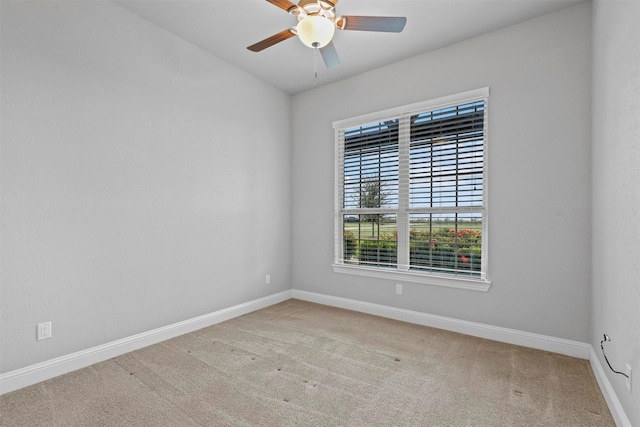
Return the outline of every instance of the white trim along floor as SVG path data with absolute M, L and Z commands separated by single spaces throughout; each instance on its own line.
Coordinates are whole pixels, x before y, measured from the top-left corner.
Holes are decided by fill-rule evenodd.
M 632 427 L 615 393 L 593 348 L 590 344 L 477 323 L 371 303 L 293 289 L 278 293 L 143 333 L 29 366 L 0 375 L 0 394 L 7 393 L 108 359 L 141 348 L 237 317 L 293 298 L 412 323 L 456 332 L 506 343 L 538 349 L 589 360 L 598 383 L 617 425 L 623 427 Z

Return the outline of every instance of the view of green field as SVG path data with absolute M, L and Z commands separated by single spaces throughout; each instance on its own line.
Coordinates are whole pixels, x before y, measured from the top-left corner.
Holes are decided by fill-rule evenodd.
M 379 223 L 371 222 L 348 222 L 344 221 L 344 229 L 345 235 L 348 231 L 355 239 L 371 239 L 375 240 L 382 239 L 391 239 L 397 229 L 397 224 L 394 222 L 383 222 Z M 439 234 L 439 230 L 456 230 L 456 223 L 452 221 L 444 222 L 435 222 L 429 224 L 429 222 L 410 222 L 410 230 L 420 232 L 431 233 L 435 235 Z M 462 222 L 458 221 L 457 230 L 472 230 L 479 233 L 483 230 L 481 221 L 466 221 Z

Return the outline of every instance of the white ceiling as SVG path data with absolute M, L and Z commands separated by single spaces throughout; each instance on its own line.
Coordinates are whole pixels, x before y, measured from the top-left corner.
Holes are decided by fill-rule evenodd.
M 317 87 L 482 34 L 577 4 L 586 0 L 341 0 L 336 7 L 338 15 L 387 16 L 406 16 L 408 21 L 402 34 L 337 30 L 333 40 L 341 62 L 340 66 L 330 70 L 325 68 L 319 54 Z M 297 24 L 296 18 L 264 0 L 112 0 L 113 2 L 247 72 L 291 94 L 295 94 L 314 88 L 314 50 L 305 46 L 295 37 L 257 53 L 249 51 L 246 47 Z

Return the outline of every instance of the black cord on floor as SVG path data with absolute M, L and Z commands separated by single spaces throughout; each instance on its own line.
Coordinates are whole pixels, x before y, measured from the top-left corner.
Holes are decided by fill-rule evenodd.
M 613 368 L 608 360 L 604 350 L 603 343 L 606 341 L 610 341 L 610 338 L 605 334 L 604 333 L 604 338 L 601 342 L 601 347 L 605 360 L 607 363 L 609 367 L 614 373 L 622 375 L 626 377 L 626 379 L 630 377 L 626 374 L 622 372 L 617 371 Z

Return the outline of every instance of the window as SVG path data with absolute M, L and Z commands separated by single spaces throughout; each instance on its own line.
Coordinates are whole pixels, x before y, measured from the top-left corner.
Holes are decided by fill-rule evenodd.
M 481 290 L 488 290 L 487 270 L 486 169 L 486 127 L 488 88 L 473 91 L 334 123 L 336 134 L 335 272 Z

